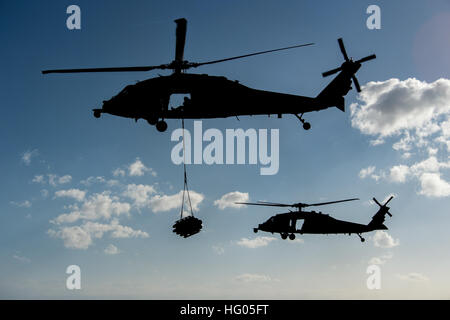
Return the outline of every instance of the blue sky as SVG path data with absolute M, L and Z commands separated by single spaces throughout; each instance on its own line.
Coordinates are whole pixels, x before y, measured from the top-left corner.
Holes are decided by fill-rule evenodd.
M 0 2 L 1 73 L 0 77 L 2 109 L 0 132 L 2 182 L 0 186 L 0 298 L 294 298 L 449 298 L 450 237 L 447 232 L 449 199 L 450 98 L 448 26 L 450 6 L 446 1 L 282 1 L 213 1 L 78 1 Z M 204 231 L 189 239 L 181 239 L 170 231 L 179 214 L 178 194 L 183 184 L 182 167 L 171 163 L 171 132 L 182 124 L 170 119 L 168 132 L 161 134 L 144 122 L 105 115 L 96 120 L 90 111 L 131 83 L 155 76 L 159 73 L 42 75 L 39 70 L 54 68 L 154 65 L 172 61 L 175 43 L 175 19 L 184 17 L 188 20 L 185 59 L 197 62 L 314 41 L 315 46 L 203 67 L 193 72 L 220 75 L 254 88 L 315 97 L 332 78 L 323 79 L 320 74 L 343 63 L 336 39 L 343 36 L 349 55 L 357 59 L 376 52 L 377 59 L 364 64 L 357 76 L 365 90 L 358 96 L 353 89 L 346 98 L 346 114 L 335 108 L 304 116 L 313 126 L 307 133 L 294 117 L 275 118 L 259 117 L 203 121 L 203 129 L 280 129 L 280 167 L 277 175 L 261 176 L 257 165 L 188 165 L 189 184 L 196 193 L 197 214 L 204 222 Z M 309 202 L 359 197 L 361 201 L 320 208 L 338 218 L 367 224 L 377 209 L 369 200 L 374 196 L 380 201 L 392 193 L 397 197 L 390 203 L 393 217 L 387 219 L 388 233 L 368 234 L 363 245 L 357 237 L 306 235 L 291 243 L 271 234 L 253 234 L 252 228 L 280 210 L 268 208 L 221 208 L 214 202 L 232 191 L 247 194 L 250 201 Z M 67 265 L 78 264 L 82 271 L 82 290 L 69 292 L 65 287 Z M 81 30 L 71 31 L 66 28 L 66 7 L 76 3 L 82 10 Z M 382 290 L 366 289 L 367 265 L 380 264 L 382 279 Z M 381 7 L 381 30 L 368 30 L 366 8 L 373 3 Z M 62 222 L 61 214 L 81 213 L 77 221 Z M 186 128 L 192 130 L 193 121 L 186 121 Z

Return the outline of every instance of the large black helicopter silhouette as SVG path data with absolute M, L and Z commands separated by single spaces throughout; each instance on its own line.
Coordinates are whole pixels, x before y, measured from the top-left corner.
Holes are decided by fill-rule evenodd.
M 104 113 L 137 120 L 141 118 L 147 120 L 150 125 L 156 125 L 157 130 L 163 132 L 168 128 L 165 119 L 189 119 L 237 117 L 247 115 L 278 115 L 279 119 L 284 114 L 293 114 L 303 123 L 304 130 L 309 130 L 311 125 L 302 118 L 304 113 L 336 107 L 345 112 L 345 104 L 344 97 L 351 88 L 352 79 L 357 91 L 361 91 L 359 83 L 355 76 L 362 63 L 377 58 L 374 54 L 356 61 L 348 58 L 342 39 L 338 39 L 339 46 L 345 61 L 340 67 L 323 73 L 324 77 L 340 72 L 316 97 L 308 97 L 254 89 L 244 86 L 237 81 L 233 81 L 221 76 L 213 76 L 202 74 L 184 73 L 188 69 L 267 53 L 312 45 L 313 43 L 304 44 L 264 51 L 222 59 L 204 62 L 190 62 L 183 59 L 187 26 L 187 20 L 183 18 L 176 20 L 176 39 L 175 58 L 171 63 L 153 66 L 97 68 L 47 70 L 42 71 L 43 74 L 54 73 L 109 72 L 149 71 L 158 69 L 174 71 L 171 75 L 152 78 L 125 87 L 119 94 L 104 102 L 101 109 L 93 109 L 94 115 L 97 119 Z M 168 109 L 171 94 L 184 94 L 189 95 L 181 106 Z
M 366 241 L 360 234 L 377 230 L 385 230 L 389 229 L 384 224 L 386 214 L 392 217 L 387 204 L 393 199 L 392 195 L 382 206 L 374 197 L 373 200 L 380 208 L 367 225 L 351 222 L 336 219 L 326 214 L 319 212 L 312 211 L 310 212 L 301 210 L 306 207 L 327 205 L 337 203 L 358 200 L 357 198 L 310 204 L 301 203 L 287 204 L 267 202 L 260 201 L 256 203 L 242 202 L 235 202 L 239 204 L 278 207 L 292 207 L 297 209 L 297 211 L 291 211 L 287 213 L 281 213 L 273 216 L 263 223 L 254 228 L 254 232 L 262 231 L 274 233 L 280 233 L 282 239 L 295 239 L 295 233 L 304 234 L 357 234 L 362 242 Z M 300 229 L 297 229 L 297 220 L 305 220 Z

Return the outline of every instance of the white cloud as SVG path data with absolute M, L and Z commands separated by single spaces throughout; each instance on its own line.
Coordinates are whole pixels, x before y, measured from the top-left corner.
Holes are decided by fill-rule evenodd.
M 92 239 L 89 233 L 84 230 L 79 226 L 75 226 L 71 227 L 65 227 L 58 231 L 51 230 L 53 229 L 48 230 L 48 234 L 53 237 L 62 239 L 64 242 L 64 246 L 68 248 L 79 249 L 87 249 L 92 243 Z
M 49 193 L 50 192 L 46 189 L 42 189 L 41 192 L 41 194 L 43 198 L 47 198 Z
M 22 154 L 21 161 L 27 166 L 31 164 L 31 161 L 33 157 L 38 155 L 38 150 L 36 149 L 32 150 L 28 150 Z
M 81 219 L 88 220 L 109 219 L 113 216 L 128 215 L 131 208 L 129 203 L 119 201 L 118 197 L 112 196 L 107 192 L 99 194 L 98 193 L 91 196 L 81 204 L 81 209 L 76 206 L 72 212 L 59 215 L 56 219 L 50 221 L 57 224 L 66 223 L 71 223 Z
M 126 191 L 122 194 L 125 196 L 134 200 L 134 205 L 140 208 L 144 207 L 149 205 L 150 195 L 156 192 L 155 188 L 153 186 L 140 184 L 139 185 L 133 184 L 128 184 Z
M 105 183 L 106 181 L 104 177 L 100 176 L 95 176 L 97 177 L 91 176 L 86 179 L 79 182 L 85 186 L 89 186 L 93 184 L 94 183 Z
M 370 82 L 365 85 L 363 90 L 358 97 L 361 103 L 355 103 L 350 106 L 352 122 L 352 126 L 359 129 L 363 133 L 383 137 L 401 134 L 404 130 L 423 129 L 425 134 L 429 134 L 436 131 L 437 127 L 433 121 L 436 121 L 440 115 L 446 115 L 450 113 L 450 80 L 446 79 L 439 79 L 434 82 L 430 83 L 411 78 L 402 81 L 396 78 L 378 82 Z
M 410 272 L 412 273 L 405 274 L 401 275 L 403 274 L 396 275 L 402 280 L 403 280 L 411 282 L 424 282 L 429 281 L 429 278 L 422 274 L 414 272 Z
M 56 198 L 63 197 L 67 197 L 72 198 L 78 201 L 82 201 L 85 198 L 86 192 L 78 189 L 69 189 L 67 190 L 60 190 L 55 192 L 55 196 Z
M 182 200 L 183 189 L 176 194 L 170 195 L 156 195 L 150 198 L 148 202 L 150 209 L 154 212 L 163 212 L 171 210 L 176 208 L 180 208 Z M 193 210 L 198 211 L 198 205 L 204 200 L 204 195 L 193 191 L 189 192 Z M 187 195 L 185 195 L 185 201 L 187 201 Z
M 358 175 L 362 179 L 369 177 L 377 181 L 384 176 L 382 175 L 384 174 L 375 174 L 375 171 L 376 167 L 374 166 L 369 166 L 369 167 L 361 169 Z
M 149 237 L 148 233 L 140 230 L 135 230 L 130 227 L 121 225 L 117 219 L 113 219 L 110 224 L 105 224 L 89 221 L 79 226 L 63 227 L 56 231 L 52 229 L 48 230 L 48 234 L 53 237 L 63 239 L 65 247 L 75 249 L 86 249 L 93 243 L 93 239 L 98 238 L 102 238 L 104 234 L 109 232 L 111 238 L 145 238 Z
M 35 176 L 32 181 L 34 183 L 45 183 L 45 180 L 43 175 L 35 175 Z
M 241 208 L 245 206 L 246 205 L 238 204 L 234 203 L 237 202 L 245 202 L 249 200 L 249 195 L 248 193 L 244 193 L 237 191 L 233 191 L 235 192 L 230 192 L 224 195 L 219 199 L 214 201 L 214 205 L 216 205 L 220 210 L 224 210 L 226 208 Z
M 54 174 L 48 174 L 48 183 L 52 186 L 56 187 L 57 185 L 69 183 L 71 182 L 72 178 L 70 175 L 59 176 Z
M 114 177 L 123 177 L 127 174 L 126 173 L 123 169 L 118 168 L 116 169 L 112 172 Z
M 136 158 L 136 161 L 133 163 L 129 165 L 128 170 L 130 176 L 142 176 L 146 173 L 149 172 L 151 175 L 156 176 L 156 172 L 151 168 L 146 167 L 143 163 L 139 158 Z
M 399 245 L 399 241 L 398 239 L 396 240 L 386 232 L 378 230 L 373 237 L 374 246 L 376 247 L 387 248 L 391 248 Z
M 11 201 L 10 203 L 15 206 L 25 208 L 30 208 L 32 205 L 30 201 L 28 200 L 26 200 L 22 202 L 17 202 Z
M 417 157 L 425 154 L 429 158 L 421 159 L 415 159 L 415 163 L 411 164 L 402 163 L 392 166 L 387 170 L 381 170 L 380 177 L 395 183 L 404 183 L 410 181 L 418 183 L 420 187 L 418 194 L 430 197 L 450 197 L 450 183 L 441 172 L 441 170 L 450 168 L 449 154 L 450 150 L 450 79 L 440 79 L 430 83 L 414 79 L 407 79 L 402 81 L 397 79 L 390 79 L 382 82 L 369 82 L 358 97 L 359 102 L 351 105 L 351 111 L 352 125 L 363 133 L 374 137 L 381 142 L 388 141 L 387 137 L 395 137 L 392 148 L 402 153 L 402 159 L 411 159 L 413 155 Z M 360 176 L 370 175 L 362 169 Z
M 115 255 L 121 252 L 120 251 L 116 246 L 115 246 L 111 244 L 109 245 L 104 249 L 104 253 L 108 255 Z
M 245 238 L 241 238 L 241 240 L 237 241 L 237 245 L 245 247 L 250 248 L 255 248 L 267 246 L 271 241 L 273 241 L 277 239 L 273 237 L 269 237 L 263 236 L 261 237 L 257 237 L 253 239 Z
M 405 165 L 396 165 L 391 168 L 390 171 L 389 177 L 390 181 L 395 182 L 402 183 L 406 181 L 407 176 L 409 172 L 409 167 Z
M 375 166 L 370 166 L 366 168 L 360 170 L 359 175 L 360 178 L 363 179 L 371 175 L 371 173 L 372 175 L 375 169 Z
M 439 173 L 425 173 L 420 176 L 421 189 L 418 193 L 430 197 L 445 197 L 450 196 L 450 184 L 446 181 L 442 179 Z
M 267 282 L 271 281 L 271 277 L 266 275 L 258 274 L 245 273 L 238 276 L 235 279 L 238 281 L 247 283 L 252 282 Z

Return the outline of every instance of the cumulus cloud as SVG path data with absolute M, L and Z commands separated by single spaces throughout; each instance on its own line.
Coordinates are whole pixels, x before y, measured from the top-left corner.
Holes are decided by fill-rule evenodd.
M 115 255 L 121 252 L 120 251 L 116 246 L 115 246 L 111 244 L 109 245 L 104 249 L 104 253 L 108 255 Z
M 271 277 L 266 275 L 261 274 L 257 274 L 246 273 L 239 275 L 234 278 L 238 281 L 247 283 L 252 282 L 267 282 L 271 281 Z
M 220 210 L 224 210 L 226 208 L 241 208 L 245 206 L 246 205 L 238 204 L 234 203 L 237 202 L 247 202 L 249 199 L 249 195 L 250 194 L 237 191 L 233 191 L 235 192 L 230 192 L 224 195 L 219 199 L 214 201 L 214 205 L 216 205 Z
M 55 187 L 58 185 L 69 183 L 71 182 L 72 178 L 70 175 L 59 176 L 55 174 L 48 174 L 48 182 L 51 186 Z
M 35 175 L 35 176 L 32 180 L 33 183 L 45 183 L 45 180 L 43 175 Z
M 353 126 L 362 132 L 369 135 L 376 135 L 383 137 L 401 134 L 404 130 L 425 129 L 427 134 L 433 133 L 439 130 L 439 126 L 434 122 L 442 115 L 448 115 L 450 112 L 450 80 L 446 79 L 439 79 L 434 82 L 430 83 L 411 78 L 402 81 L 394 78 L 384 81 L 367 83 L 358 97 L 361 103 L 354 103 L 350 106 L 352 122 Z
M 60 190 L 55 192 L 55 198 L 66 197 L 72 198 L 78 201 L 82 201 L 85 197 L 86 193 L 87 192 L 82 190 L 76 189 L 69 189 L 67 190 Z
M 131 208 L 130 204 L 125 202 L 120 202 L 118 197 L 112 196 L 107 192 L 95 194 L 84 200 L 81 207 L 75 206 L 74 207 L 72 212 L 59 215 L 59 216 L 50 222 L 57 224 L 68 223 L 72 223 L 80 219 L 89 220 L 109 219 L 113 216 L 128 215 Z
M 130 176 L 142 176 L 147 172 L 154 176 L 156 176 L 156 172 L 151 168 L 146 167 L 143 163 L 139 158 L 136 158 L 136 161 L 129 165 L 128 168 L 128 172 Z
M 48 230 L 48 234 L 53 237 L 62 239 L 64 242 L 64 246 L 68 248 L 79 249 L 87 249 L 92 243 L 92 239 L 90 234 L 84 230 L 79 226 L 73 226 L 71 227 L 65 227 L 58 231 L 52 230 L 53 229 Z
M 450 196 L 450 184 L 446 181 L 442 179 L 439 173 L 425 173 L 420 176 L 420 180 L 421 190 L 418 192 L 421 194 L 430 197 L 445 197 Z
M 429 158 L 421 159 L 414 159 L 415 163 L 399 163 L 392 165 L 389 169 L 380 171 L 375 175 L 394 183 L 416 182 L 420 187 L 419 194 L 429 197 L 445 197 L 450 196 L 450 183 L 441 171 L 450 168 L 449 154 L 450 150 L 450 79 L 439 79 L 431 83 L 411 78 L 404 80 L 394 79 L 378 82 L 370 82 L 364 86 L 364 90 L 358 95 L 359 102 L 350 105 L 352 126 L 358 129 L 365 134 L 373 136 L 381 143 L 395 139 L 392 145 L 393 149 L 401 153 L 404 160 L 411 159 L 413 155 L 419 157 L 425 154 Z M 366 172 L 369 168 L 360 170 L 360 176 L 371 176 L 374 172 Z
M 245 238 L 240 239 L 237 243 L 240 247 L 241 246 L 249 248 L 255 248 L 267 246 L 269 243 L 276 240 L 276 238 L 272 237 L 260 236 L 262 237 L 257 237 L 253 239 Z
M 127 187 L 126 191 L 124 191 L 123 195 L 133 200 L 134 201 L 134 205 L 140 208 L 144 207 L 149 205 L 150 196 L 156 192 L 155 188 L 153 186 L 140 184 L 139 185 L 133 184 L 128 184 Z
M 59 175 L 53 174 L 48 174 L 47 176 L 47 180 L 44 175 L 35 175 L 33 179 L 32 180 L 33 183 L 46 184 L 48 181 L 48 184 L 54 187 L 58 186 L 58 185 L 70 183 L 72 179 L 71 175 L 57 176 Z
M 151 210 L 156 213 L 159 212 L 163 212 L 178 208 L 181 206 L 183 190 L 175 194 L 171 195 L 156 195 L 151 197 L 148 202 L 148 205 Z M 197 211 L 199 204 L 204 200 L 204 195 L 193 191 L 189 191 L 191 202 L 193 209 Z M 185 197 L 185 202 L 186 200 L 187 194 Z
M 362 179 L 369 177 L 377 181 L 381 178 L 381 176 L 377 174 L 375 174 L 375 171 L 376 167 L 374 166 L 369 166 L 369 167 L 361 169 L 359 173 L 359 177 Z
M 47 233 L 52 237 L 62 239 L 65 247 L 75 249 L 86 249 L 93 243 L 93 239 L 98 238 L 102 238 L 105 233 L 110 233 L 110 238 L 145 238 L 149 237 L 148 233 L 139 230 L 135 230 L 130 227 L 121 225 L 117 219 L 113 219 L 110 224 L 103 224 L 89 221 L 79 226 L 62 227 L 58 230 L 49 229 Z
M 118 168 L 116 169 L 112 172 L 114 177 L 124 177 L 126 174 L 125 170 Z
M 387 248 L 391 248 L 399 245 L 399 241 L 398 239 L 396 240 L 386 232 L 378 230 L 373 237 L 374 246 L 376 247 Z
M 85 186 L 89 186 L 95 183 L 102 183 L 106 182 L 105 178 L 101 176 L 95 176 L 97 177 L 91 176 L 86 179 L 79 182 Z
M 401 183 L 405 182 L 408 174 L 409 172 L 409 167 L 405 165 L 397 165 L 390 168 L 390 170 L 389 177 L 392 182 L 396 182 Z
M 28 150 L 23 153 L 21 157 L 21 161 L 26 165 L 28 166 L 31 164 L 32 158 L 38 155 L 38 150 L 36 149 L 32 150 Z

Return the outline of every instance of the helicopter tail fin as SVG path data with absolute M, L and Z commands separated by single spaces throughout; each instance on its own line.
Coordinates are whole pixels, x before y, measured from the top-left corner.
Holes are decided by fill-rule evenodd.
M 348 92 L 351 88 L 351 78 L 347 76 L 342 73 L 340 73 L 337 77 L 330 82 L 319 94 L 316 98 L 320 104 L 326 108 L 331 107 L 337 107 L 341 111 L 345 112 L 345 99 L 344 97 Z

